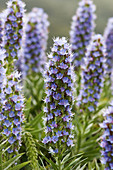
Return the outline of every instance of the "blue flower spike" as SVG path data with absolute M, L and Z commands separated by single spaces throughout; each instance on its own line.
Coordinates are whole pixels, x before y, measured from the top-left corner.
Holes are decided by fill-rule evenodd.
M 25 76 L 33 74 L 42 73 L 40 72 L 44 71 L 44 66 L 47 59 L 45 52 L 47 47 L 48 31 L 49 23 L 48 19 L 48 15 L 46 14 L 42 8 L 33 8 L 31 12 L 26 15 L 25 35 L 24 48 L 23 46 L 24 64 L 24 74 Z
M 105 170 L 112 170 L 113 168 L 113 102 L 111 102 L 111 104 L 105 112 L 104 114 L 105 120 L 104 119 L 103 123 L 100 124 L 100 126 L 104 131 L 103 130 L 103 135 L 101 137 L 101 141 L 100 145 L 102 149 L 101 152 L 101 163 L 105 165 Z
M 6 59 L 4 60 L 8 61 L 7 66 L 9 73 L 10 75 L 10 70 L 12 69 L 13 71 L 14 67 L 14 60 L 17 60 L 18 58 L 18 53 L 20 49 L 22 44 L 23 29 L 24 21 L 23 23 L 23 18 L 25 10 L 24 11 L 25 4 L 20 0 L 10 0 L 7 4 L 7 8 L 4 12 L 4 27 L 3 42 L 3 46 L 6 50 Z
M 93 36 L 92 40 L 90 44 L 87 49 L 86 57 L 86 61 L 82 69 L 83 69 L 82 74 L 83 79 L 82 82 L 82 88 L 80 92 L 79 98 L 78 99 L 78 103 L 77 103 L 81 110 L 82 111 L 87 112 L 85 113 L 90 113 L 95 111 L 98 105 L 98 104 L 102 90 L 104 80 L 105 66 L 105 57 L 106 53 L 105 44 L 103 37 L 99 34 L 94 36 Z
M 48 146 L 53 154 L 61 154 L 68 147 L 74 146 L 73 145 L 73 139 L 72 130 L 74 127 L 72 124 L 72 119 L 73 115 L 71 110 L 72 108 L 72 103 L 74 99 L 73 94 L 73 78 L 74 80 L 73 74 L 73 70 L 71 66 L 71 56 L 72 58 L 70 46 L 67 42 L 66 38 L 65 37 L 59 38 L 58 36 L 55 40 L 54 38 L 54 43 L 51 54 L 48 57 L 50 58 L 48 66 L 48 69 L 45 75 L 46 91 L 45 106 L 44 111 L 46 115 L 45 121 L 46 127 L 45 131 L 46 135 L 42 142 Z
M 95 26 L 95 22 L 94 22 L 96 18 L 95 11 L 95 5 L 94 5 L 92 0 L 81 0 L 79 4 L 79 6 L 77 10 L 76 15 L 73 16 L 72 21 L 70 35 L 70 42 L 72 45 L 71 49 L 74 55 L 73 54 L 72 62 L 74 66 L 75 70 L 79 70 L 81 66 L 84 62 L 84 60 L 86 49 L 89 44 L 91 40 L 91 38 L 93 34 Z
M 20 50 L 22 41 L 23 31 L 23 19 L 24 11 L 25 4 L 20 0 L 10 0 L 8 3 L 8 7 L 4 13 L 4 22 L 3 41 L 2 46 L 5 50 L 3 54 L 2 53 L 1 58 L 4 58 L 5 62 L 3 66 L 4 70 L 5 68 L 6 78 L 5 87 L 3 88 L 3 92 L 5 97 L 5 101 L 3 103 L 2 115 L 0 115 L 2 122 L 3 131 L 2 133 L 7 140 L 8 138 L 9 145 L 11 146 L 7 151 L 12 154 L 8 155 L 12 157 L 17 154 L 18 154 L 18 151 L 21 145 L 21 136 L 22 130 L 21 126 L 24 121 L 24 116 L 23 112 L 24 104 L 24 98 L 22 92 L 22 88 L 20 82 L 21 78 L 20 77 L 21 75 L 15 70 L 15 66 L 14 62 L 18 59 L 18 51 Z
M 4 63 L 5 57 L 5 50 L 1 49 L 0 50 L 0 132 L 2 132 L 3 128 L 3 126 L 2 126 L 4 122 L 5 118 L 6 120 L 6 115 L 4 113 L 5 97 L 5 95 L 4 91 L 6 84 L 7 79 L 6 78 L 6 68 L 4 68 L 5 62 Z
M 106 66 L 107 64 L 106 73 L 107 79 L 110 83 L 111 84 L 112 79 L 111 75 L 112 77 L 113 63 L 113 18 L 109 18 L 107 26 L 105 29 L 104 35 L 106 46 Z

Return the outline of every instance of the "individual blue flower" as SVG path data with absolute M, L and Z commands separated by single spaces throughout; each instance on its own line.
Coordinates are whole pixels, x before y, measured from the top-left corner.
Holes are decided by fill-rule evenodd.
M 101 141 L 100 145 L 102 149 L 101 154 L 101 163 L 105 165 L 105 169 L 111 169 L 109 170 L 113 169 L 113 129 L 112 131 L 113 123 L 113 103 L 112 101 L 110 106 L 109 106 L 107 110 L 105 110 L 105 115 L 104 113 L 105 121 L 104 119 L 103 123 L 100 124 L 100 126 L 104 131 L 103 130 L 103 135 L 101 137 Z M 110 121 L 106 121 L 106 119 L 108 120 Z
M 9 129 L 4 129 L 3 134 L 6 134 L 4 135 L 9 136 L 11 132 L 12 131 L 7 130 Z
M 60 100 L 58 104 L 60 105 L 64 105 L 62 106 L 66 107 L 69 105 L 70 105 L 68 100 L 64 99 L 63 99 L 61 100 Z
M 58 137 L 57 136 L 53 136 L 52 138 L 52 142 L 55 143 L 58 141 Z
M 54 113 L 56 117 L 61 115 L 61 110 L 58 110 L 54 111 Z
M 19 131 L 18 128 L 13 128 L 12 131 L 13 134 L 17 136 L 18 133 L 19 135 Z
M 3 125 L 7 127 L 9 127 L 13 124 L 8 120 L 5 120 Z
M 59 73 L 56 75 L 57 79 L 62 79 L 63 78 L 63 74 L 61 73 Z
M 72 140 L 68 138 L 67 142 L 67 146 L 73 146 L 73 140 Z
M 72 134 L 71 132 L 73 128 L 72 121 L 73 114 L 71 112 L 72 105 L 73 99 L 73 81 L 74 77 L 72 77 L 72 73 L 73 71 L 71 65 L 71 51 L 70 46 L 65 38 L 61 38 L 57 37 L 59 38 L 54 39 L 54 44 L 52 49 L 52 53 L 49 56 L 50 62 L 49 60 L 48 69 L 45 75 L 46 91 L 46 96 L 45 103 L 46 107 L 44 109 L 46 116 L 45 121 L 46 119 L 46 130 L 45 128 L 46 136 L 42 142 L 48 146 L 50 150 L 51 153 L 58 154 L 65 148 L 66 150 L 66 146 L 73 146 L 73 140 L 68 137 Z M 46 102 L 48 98 L 49 96 L 49 100 L 50 101 Z M 60 144 L 60 148 L 58 148 L 58 144 Z M 50 140 L 48 138 L 49 136 Z
M 10 137 L 8 141 L 11 145 L 15 142 L 15 139 L 12 137 Z

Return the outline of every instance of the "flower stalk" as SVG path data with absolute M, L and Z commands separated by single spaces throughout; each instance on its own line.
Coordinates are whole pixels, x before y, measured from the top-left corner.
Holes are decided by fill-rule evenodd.
M 46 92 L 45 105 L 44 111 L 46 115 L 45 122 L 46 128 L 45 130 L 46 136 L 43 140 L 43 143 L 47 145 L 49 148 L 51 153 L 56 155 L 57 156 L 61 157 L 62 153 L 67 149 L 67 147 L 73 146 L 73 139 L 72 128 L 73 130 L 72 119 L 73 115 L 71 109 L 72 109 L 73 97 L 73 82 L 71 62 L 71 53 L 70 46 L 65 38 L 66 37 L 61 38 L 57 37 L 59 38 L 54 39 L 54 43 L 51 54 L 49 56 L 50 60 L 48 66 L 45 79 L 46 87 Z M 59 164 L 60 167 L 60 160 L 58 160 Z
M 105 120 L 104 119 L 103 123 L 100 124 L 100 127 L 104 130 L 103 133 L 102 137 L 100 138 L 102 139 L 100 145 L 102 149 L 101 152 L 101 163 L 105 165 L 105 170 L 109 170 L 113 169 L 113 103 L 111 103 L 111 107 L 110 105 L 107 110 L 106 110 L 104 114 Z
M 43 70 L 44 72 L 44 66 L 47 59 L 46 56 L 45 52 L 47 47 L 48 31 L 49 22 L 48 20 L 48 16 L 44 11 L 42 8 L 33 8 L 31 12 L 26 15 L 26 19 L 25 34 L 26 34 L 25 36 L 23 52 L 24 58 L 24 75 L 26 76 L 33 75 L 33 76 L 38 74 L 36 73 L 42 73 Z
M 23 32 L 23 24 L 24 4 L 21 0 L 12 0 L 8 2 L 8 7 L 6 11 L 4 12 L 5 18 L 4 28 L 3 41 L 3 48 L 5 49 L 4 60 L 5 60 L 4 69 L 6 69 L 6 84 L 4 90 L 5 98 L 5 102 L 3 106 L 3 115 L 4 117 L 2 125 L 3 129 L 2 135 L 7 139 L 10 147 L 7 151 L 9 152 L 7 159 L 9 159 L 9 157 L 12 157 L 17 154 L 19 149 L 21 145 L 21 140 L 22 128 L 21 126 L 24 120 L 23 110 L 24 106 L 24 98 L 22 92 L 22 88 L 20 84 L 20 75 L 14 68 L 14 63 L 18 58 L 18 51 L 21 47 L 21 44 Z
M 81 89 L 78 101 L 79 109 L 80 107 L 81 112 L 86 112 L 84 113 L 90 114 L 96 110 L 97 108 L 100 97 L 100 93 L 101 95 L 104 80 L 105 62 L 105 45 L 104 40 L 102 36 L 98 34 L 98 35 L 93 36 L 92 40 L 88 48 L 86 55 L 86 60 L 85 64 L 83 68 L 82 74 L 83 80 L 82 85 L 82 89 Z

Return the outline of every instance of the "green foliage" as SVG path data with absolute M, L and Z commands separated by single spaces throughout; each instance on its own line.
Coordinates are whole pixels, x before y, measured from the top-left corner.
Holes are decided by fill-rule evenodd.
M 5 156 L 6 150 L 10 147 L 6 147 L 8 146 L 7 140 L 3 140 L 1 141 L 0 142 L 0 170 L 16 170 L 14 169 L 19 170 L 21 168 L 25 167 L 26 165 L 30 163 L 30 161 L 22 163 L 22 165 L 19 161 L 20 158 L 24 153 L 19 154 L 12 158 L 7 161 L 5 160 Z M 18 162 L 18 165 L 15 164 Z M 4 149 L 5 147 L 5 151 Z
M 42 110 L 44 95 L 44 81 L 41 73 L 36 74 L 38 75 L 31 75 L 26 77 L 24 84 L 24 93 L 26 98 L 29 99 L 27 98 L 31 97 L 31 111 L 32 115 L 34 115 L 35 116 L 38 112 Z
M 80 163 L 86 160 L 84 159 L 82 159 L 82 154 L 78 154 L 73 156 L 71 156 L 71 153 L 64 153 L 63 158 L 63 159 L 59 161 L 59 159 L 60 158 L 56 157 L 52 159 L 45 157 L 45 155 L 40 152 L 40 155 L 42 155 L 44 159 L 48 162 L 48 166 L 47 166 L 48 168 L 46 169 L 55 170 L 70 170 L 74 169 L 82 164 Z
M 30 159 L 30 164 L 32 169 L 34 170 L 38 170 L 39 169 L 38 165 L 37 156 L 38 155 L 35 142 L 30 132 L 25 132 L 24 135 L 24 141 L 26 149 L 26 153 L 28 158 L 29 161 Z
M 43 110 L 44 88 L 44 82 L 43 78 L 41 74 L 36 75 L 28 76 L 24 83 L 24 92 L 26 99 L 27 97 L 24 112 L 26 120 L 22 128 L 23 130 L 23 141 L 21 149 L 21 153 L 14 157 L 6 161 L 5 155 L 7 154 L 7 149 L 11 147 L 8 145 L 7 140 L 2 139 L 0 142 L 0 170 L 43 170 L 104 170 L 104 166 L 100 163 L 100 156 L 101 158 L 99 142 L 102 131 L 99 126 L 99 124 L 103 119 L 102 114 L 102 110 L 107 107 L 112 99 L 112 92 L 109 85 L 107 85 L 107 82 L 105 83 L 97 111 L 92 115 L 88 118 L 85 112 L 83 116 L 77 108 L 75 103 L 73 107 L 74 118 L 73 123 L 75 126 L 74 131 L 74 146 L 61 155 L 62 159 L 60 161 L 58 157 L 55 158 L 54 155 L 51 155 L 48 150 L 42 142 L 42 138 L 44 137 L 44 131 L 43 118 L 44 114 L 42 110 Z M 54 31 L 57 30 L 59 35 L 62 35 L 62 31 L 65 36 L 69 30 L 71 18 L 75 10 L 75 6 L 67 0 L 66 1 L 67 6 L 59 12 L 58 7 L 59 9 L 59 3 L 57 1 L 49 0 L 49 1 L 54 8 L 48 5 L 48 2 L 43 3 L 45 0 L 41 0 L 38 5 L 44 4 L 44 8 L 45 6 L 49 13 L 51 7 L 55 14 L 50 16 L 50 20 L 53 21 L 57 17 L 61 23 L 56 22 L 58 26 L 52 25 L 50 29 Z M 97 4 L 103 3 L 103 7 L 109 5 L 107 1 L 102 2 L 102 0 L 98 1 L 96 0 Z M 80 86 L 80 77 L 78 78 L 77 96 L 79 94 Z M 105 19 L 102 19 L 102 25 L 96 28 L 102 31 L 100 28 L 105 24 Z M 28 3 L 28 7 L 30 7 L 30 1 L 24 0 Z M 103 17 L 107 19 L 108 15 L 104 16 L 108 13 L 106 12 Z M 64 1 L 62 0 L 61 3 L 64 4 Z M 64 25 L 66 29 L 64 33 Z M 51 30 L 50 38 L 52 34 L 53 34 Z M 35 5 L 35 0 L 33 1 L 34 5 Z M 110 0 L 109 3 L 113 3 Z M 68 10 L 68 16 L 66 15 Z M 97 22 L 100 23 L 99 19 Z M 62 13 L 62 18 L 60 17 Z M 65 21 L 64 16 L 66 19 Z

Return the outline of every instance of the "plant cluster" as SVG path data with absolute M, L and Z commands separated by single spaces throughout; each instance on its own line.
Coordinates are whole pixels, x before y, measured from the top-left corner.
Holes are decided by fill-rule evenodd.
M 70 33 L 70 41 L 64 37 L 57 37 L 53 39 L 53 45 L 50 54 L 46 54 L 47 46 L 47 42 L 49 30 L 48 29 L 49 25 L 48 16 L 42 8 L 33 8 L 30 13 L 25 14 L 25 4 L 20 0 L 10 0 L 7 4 L 7 9 L 0 14 L 0 170 L 13 170 L 17 169 L 34 170 L 91 170 L 95 169 L 102 170 L 109 170 L 113 169 L 113 102 L 112 84 L 113 44 L 113 18 L 109 19 L 108 24 L 105 30 L 104 37 L 100 34 L 95 34 L 95 6 L 91 0 L 81 0 L 75 16 L 73 15 Z

